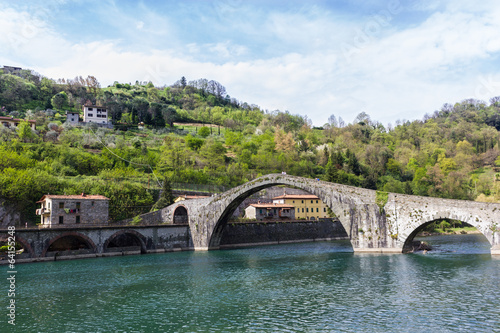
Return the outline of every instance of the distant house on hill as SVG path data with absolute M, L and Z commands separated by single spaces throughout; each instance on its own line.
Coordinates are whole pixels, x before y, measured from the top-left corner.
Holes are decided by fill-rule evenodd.
M 8 128 L 13 127 L 15 127 L 14 128 L 18 126 L 20 122 L 25 121 L 29 122 L 30 125 L 33 130 L 37 129 L 36 128 L 36 121 L 34 120 L 27 120 L 19 119 L 12 117 L 10 117 L 0 116 L 0 122 L 3 126 Z
M 78 124 L 79 122 L 79 114 L 78 112 L 74 112 L 66 111 L 66 115 L 67 117 L 66 122 L 70 124 Z
M 41 226 L 44 227 L 75 225 L 107 225 L 109 217 L 109 199 L 101 195 L 88 195 L 83 193 L 80 195 L 44 195 L 37 203 L 41 203 L 41 208 L 36 210 L 36 214 L 41 216 Z
M 93 105 L 90 103 L 86 103 L 86 104 L 82 106 L 83 112 L 83 122 L 87 123 L 108 124 L 108 112 L 106 107 L 101 106 Z
M 21 67 L 7 66 L 3 66 L 2 71 L 3 69 L 4 74 L 19 75 L 22 69 Z

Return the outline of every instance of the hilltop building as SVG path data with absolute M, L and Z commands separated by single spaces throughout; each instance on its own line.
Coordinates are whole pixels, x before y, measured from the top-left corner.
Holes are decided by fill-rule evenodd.
M 9 74 L 18 76 L 22 70 L 22 68 L 21 67 L 7 66 L 3 66 L 3 68 L 2 69 L 4 74 Z
M 107 225 L 109 218 L 109 199 L 101 195 L 87 195 L 83 193 L 80 195 L 44 195 L 37 203 L 41 203 L 41 208 L 36 210 L 36 214 L 41 216 L 41 226 L 44 227 L 76 225 Z

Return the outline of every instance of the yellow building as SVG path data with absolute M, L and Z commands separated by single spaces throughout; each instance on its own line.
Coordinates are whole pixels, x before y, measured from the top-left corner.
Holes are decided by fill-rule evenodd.
M 287 194 L 273 198 L 273 203 L 286 204 L 293 205 L 295 208 L 295 218 L 299 219 L 316 220 L 320 218 L 328 218 L 327 207 L 317 196 L 309 194 L 298 195 L 290 194 Z

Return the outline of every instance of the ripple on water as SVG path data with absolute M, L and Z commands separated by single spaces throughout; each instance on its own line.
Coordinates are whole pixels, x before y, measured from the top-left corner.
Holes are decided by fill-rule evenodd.
M 342 247 L 333 242 L 323 242 L 200 253 L 191 252 L 84 260 L 43 264 L 20 265 L 18 304 L 18 331 L 61 332 L 269 332 L 408 332 L 418 331 L 453 332 L 458 331 L 493 332 L 500 327 L 500 312 L 498 304 L 500 297 L 500 261 L 484 255 L 443 251 L 428 255 L 385 255 L 365 256 L 339 252 Z M 435 239 L 445 248 L 450 239 Z M 460 239 L 462 252 L 468 243 Z M 472 243 L 473 251 L 482 246 Z

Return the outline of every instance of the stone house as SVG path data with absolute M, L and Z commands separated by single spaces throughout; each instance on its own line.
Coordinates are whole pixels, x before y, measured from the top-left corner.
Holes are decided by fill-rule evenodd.
M 273 202 L 279 204 L 286 204 L 294 206 L 296 210 L 295 215 L 296 218 L 310 220 L 316 220 L 320 218 L 325 218 L 329 217 L 327 207 L 317 195 L 307 194 L 285 194 L 280 196 L 273 198 Z
M 74 112 L 66 111 L 66 117 L 67 115 L 66 121 L 67 123 L 75 125 L 73 124 L 76 124 L 76 126 L 79 122 L 79 114 L 78 112 Z
M 101 195 L 88 195 L 83 193 L 80 195 L 44 195 L 37 203 L 41 203 L 41 208 L 36 210 L 36 214 L 41 216 L 41 227 L 61 226 L 94 225 L 107 225 L 109 221 L 109 199 Z
M 245 217 L 250 219 L 263 220 L 265 219 L 270 220 L 291 220 L 295 219 L 295 210 L 294 206 L 286 204 L 268 203 L 259 203 L 255 204 L 250 204 L 245 210 Z

